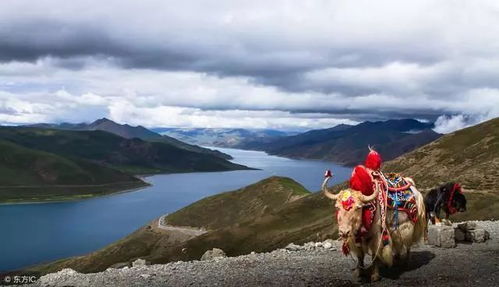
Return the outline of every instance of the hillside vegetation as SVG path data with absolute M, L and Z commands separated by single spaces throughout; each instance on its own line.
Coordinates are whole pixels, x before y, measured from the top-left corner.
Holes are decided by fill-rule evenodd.
M 116 170 L 81 160 L 65 158 L 55 154 L 23 147 L 0 139 L 0 202 L 27 201 L 62 200 L 70 197 L 82 198 L 114 191 L 144 186 L 147 184 L 135 177 Z
M 134 174 L 147 173 L 182 172 L 203 171 L 221 171 L 239 169 L 245 169 L 246 167 L 232 163 L 219 157 L 208 154 L 202 154 L 176 147 L 167 143 L 145 141 L 137 138 L 127 139 L 104 131 L 82 131 L 46 129 L 27 127 L 0 127 L 0 138 L 29 148 L 45 151 L 67 157 L 74 157 L 88 160 Z
M 402 156 L 386 164 L 385 170 L 399 171 L 414 178 L 419 186 L 423 188 L 429 188 L 452 180 L 461 183 L 466 189 L 482 191 L 494 191 L 499 192 L 499 117 L 486 122 L 448 134 L 429 144 Z
M 289 203 L 310 193 L 303 186 L 288 178 L 272 177 L 267 179 L 235 191 L 227 192 L 211 196 L 200 200 L 167 216 L 167 222 L 172 225 L 183 226 L 203 227 L 212 230 L 251 220 L 270 212 L 276 212 Z

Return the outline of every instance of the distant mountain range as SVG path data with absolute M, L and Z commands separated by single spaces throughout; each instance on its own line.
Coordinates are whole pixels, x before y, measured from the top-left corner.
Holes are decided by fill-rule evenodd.
M 152 130 L 188 143 L 197 145 L 218 147 L 237 148 L 243 147 L 245 142 L 254 140 L 258 140 L 260 142 L 269 142 L 278 138 L 296 134 L 296 132 L 290 132 L 267 129 L 241 129 L 219 128 L 156 128 Z
M 0 202 L 11 201 L 40 201 L 87 197 L 147 185 L 142 181 L 132 175 L 139 174 L 208 171 L 223 171 L 249 168 L 226 160 L 228 156 L 219 152 L 183 143 L 177 140 L 157 134 L 142 127 L 133 127 L 117 124 L 105 118 L 90 124 L 73 125 L 69 124 L 55 125 L 42 124 L 33 126 L 9 127 L 0 127 L 0 198 Z
M 434 132 L 432 123 L 425 123 L 412 119 L 403 119 L 401 120 L 393 120 L 373 122 L 364 122 L 354 126 L 342 124 L 331 128 L 314 130 L 301 133 L 272 130 L 232 129 L 213 129 L 193 128 L 189 129 L 169 128 L 152 129 L 159 133 L 193 144 L 218 147 L 225 147 L 264 151 L 270 154 L 293 158 L 299 158 L 329 160 L 344 165 L 354 165 L 362 162 L 369 144 L 383 154 L 385 160 L 390 160 L 438 138 L 442 135 Z
M 29 125 L 30 127 L 34 127 L 66 130 L 93 131 L 98 130 L 108 132 L 127 139 L 137 138 L 148 141 L 164 142 L 186 150 L 202 153 L 211 154 L 226 159 L 233 159 L 230 155 L 225 154 L 218 151 L 200 147 L 195 145 L 189 144 L 171 137 L 154 132 L 142 126 L 131 126 L 127 124 L 119 124 L 106 118 L 102 118 L 88 124 L 86 123 L 80 123 L 74 124 L 70 123 L 52 124 L 43 123 L 39 124 Z
M 328 160 L 345 165 L 355 165 L 360 163 L 364 160 L 368 146 L 372 146 L 383 155 L 385 160 L 390 160 L 437 139 L 442 135 L 432 131 L 433 124 L 420 122 L 412 119 L 393 120 L 374 122 L 364 122 L 354 126 L 342 125 L 327 129 L 314 130 L 292 136 L 280 137 L 270 141 L 261 141 L 257 139 L 245 142 L 238 146 L 239 148 L 261 150 L 265 151 L 270 154 L 294 158 L 302 158 Z

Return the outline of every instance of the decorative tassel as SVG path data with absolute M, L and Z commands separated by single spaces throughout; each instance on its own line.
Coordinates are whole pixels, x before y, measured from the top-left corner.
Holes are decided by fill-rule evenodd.
M 361 165 L 359 165 L 354 168 L 350 180 L 349 185 L 351 189 L 359 191 L 363 194 L 366 195 L 370 195 L 374 192 L 372 179 L 365 167 Z
M 332 173 L 331 170 L 326 170 L 324 177 L 326 178 L 331 177 L 332 177 Z
M 383 243 L 384 246 L 388 245 L 390 240 L 389 241 L 389 236 L 387 231 L 385 231 L 387 230 L 383 231 L 382 237 Z
M 350 249 L 347 243 L 348 242 L 344 242 L 342 246 L 342 251 L 345 256 L 346 256 L 350 253 Z
M 370 151 L 366 158 L 365 165 L 368 168 L 374 170 L 378 170 L 381 168 L 382 160 L 380 154 L 370 147 L 369 146 Z

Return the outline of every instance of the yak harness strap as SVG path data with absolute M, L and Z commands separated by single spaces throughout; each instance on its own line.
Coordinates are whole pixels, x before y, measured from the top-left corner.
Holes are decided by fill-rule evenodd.
M 386 224 L 387 199 L 385 193 L 388 189 L 388 185 L 382 173 L 373 172 L 373 178 L 375 178 L 375 187 L 378 192 L 377 196 L 378 196 L 377 200 L 378 200 L 380 206 L 381 224 L 381 239 L 384 246 L 389 245 L 390 238 Z M 384 183 L 384 189 L 380 185 L 380 181 Z

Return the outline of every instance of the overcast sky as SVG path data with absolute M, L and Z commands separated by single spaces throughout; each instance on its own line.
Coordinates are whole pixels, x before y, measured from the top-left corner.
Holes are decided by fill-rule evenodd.
M 82 122 L 106 116 L 118 122 L 156 127 L 236 127 L 302 129 L 329 127 L 341 123 L 408 117 L 438 121 L 438 131 L 447 132 L 494 117 L 499 116 L 499 1 L 420 0 L 414 1 L 320 1 L 234 1 L 143 0 L 139 1 L 46 1 L 1 0 L 0 5 L 0 124 L 15 124 L 45 122 Z

